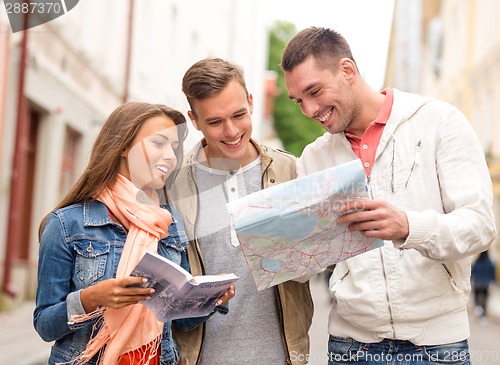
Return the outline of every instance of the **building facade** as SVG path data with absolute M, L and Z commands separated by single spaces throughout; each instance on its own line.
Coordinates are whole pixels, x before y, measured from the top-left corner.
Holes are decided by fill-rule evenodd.
M 500 141 L 498 137 L 500 133 L 500 28 L 498 24 L 498 14 L 500 14 L 500 2 L 493 0 L 396 0 L 395 5 L 395 12 L 385 81 L 386 85 L 439 98 L 448 101 L 458 107 L 470 121 L 480 140 L 486 156 L 493 182 L 494 204 L 497 226 L 500 222 Z M 498 239 L 491 251 L 498 261 L 500 250 Z

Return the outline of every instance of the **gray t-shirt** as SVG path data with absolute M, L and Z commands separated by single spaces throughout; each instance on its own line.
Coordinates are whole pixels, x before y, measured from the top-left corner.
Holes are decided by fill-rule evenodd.
M 236 295 L 229 302 L 229 313 L 225 315 L 215 314 L 206 323 L 206 329 L 200 364 L 205 365 L 223 364 L 228 365 L 239 365 L 250 364 L 254 365 L 285 364 L 285 355 L 277 307 L 275 290 L 271 288 L 258 292 L 233 230 L 230 226 L 230 220 L 226 206 L 227 202 L 261 189 L 262 164 L 260 158 L 236 171 L 223 171 L 210 168 L 197 164 L 196 177 L 199 194 L 199 214 L 195 232 L 203 255 L 206 274 L 233 273 L 240 277 L 236 284 Z

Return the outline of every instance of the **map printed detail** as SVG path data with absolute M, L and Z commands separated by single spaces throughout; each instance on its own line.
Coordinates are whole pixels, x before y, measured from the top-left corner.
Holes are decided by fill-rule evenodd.
M 341 202 L 367 198 L 367 191 L 365 181 L 365 174 L 359 159 L 250 194 L 227 204 L 232 223 L 258 290 L 264 289 L 326 267 L 348 258 L 382 246 L 383 242 L 377 239 L 364 237 L 358 232 L 348 232 L 346 224 L 337 224 L 336 220 L 340 216 L 339 209 Z

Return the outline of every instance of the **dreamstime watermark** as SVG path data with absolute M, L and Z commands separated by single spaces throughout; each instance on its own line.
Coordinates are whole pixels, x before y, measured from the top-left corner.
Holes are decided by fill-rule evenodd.
M 5 9 L 7 13 L 13 33 L 29 29 L 48 22 L 61 16 L 73 9 L 78 4 L 79 0 L 51 0 L 47 1 L 39 0 L 4 0 Z

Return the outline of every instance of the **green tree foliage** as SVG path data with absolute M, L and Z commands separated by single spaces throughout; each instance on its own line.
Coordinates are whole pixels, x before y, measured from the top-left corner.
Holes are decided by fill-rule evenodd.
M 296 32 L 296 28 L 294 24 L 287 22 L 277 21 L 270 31 L 270 40 L 268 69 L 277 72 L 277 86 L 279 90 L 279 94 L 274 101 L 274 110 L 273 114 L 276 133 L 281 140 L 285 149 L 299 157 L 306 145 L 315 140 L 318 136 L 322 135 L 325 131 L 318 123 L 304 116 L 297 105 L 289 99 L 284 80 L 283 72 L 280 66 L 282 52 L 287 42 Z

